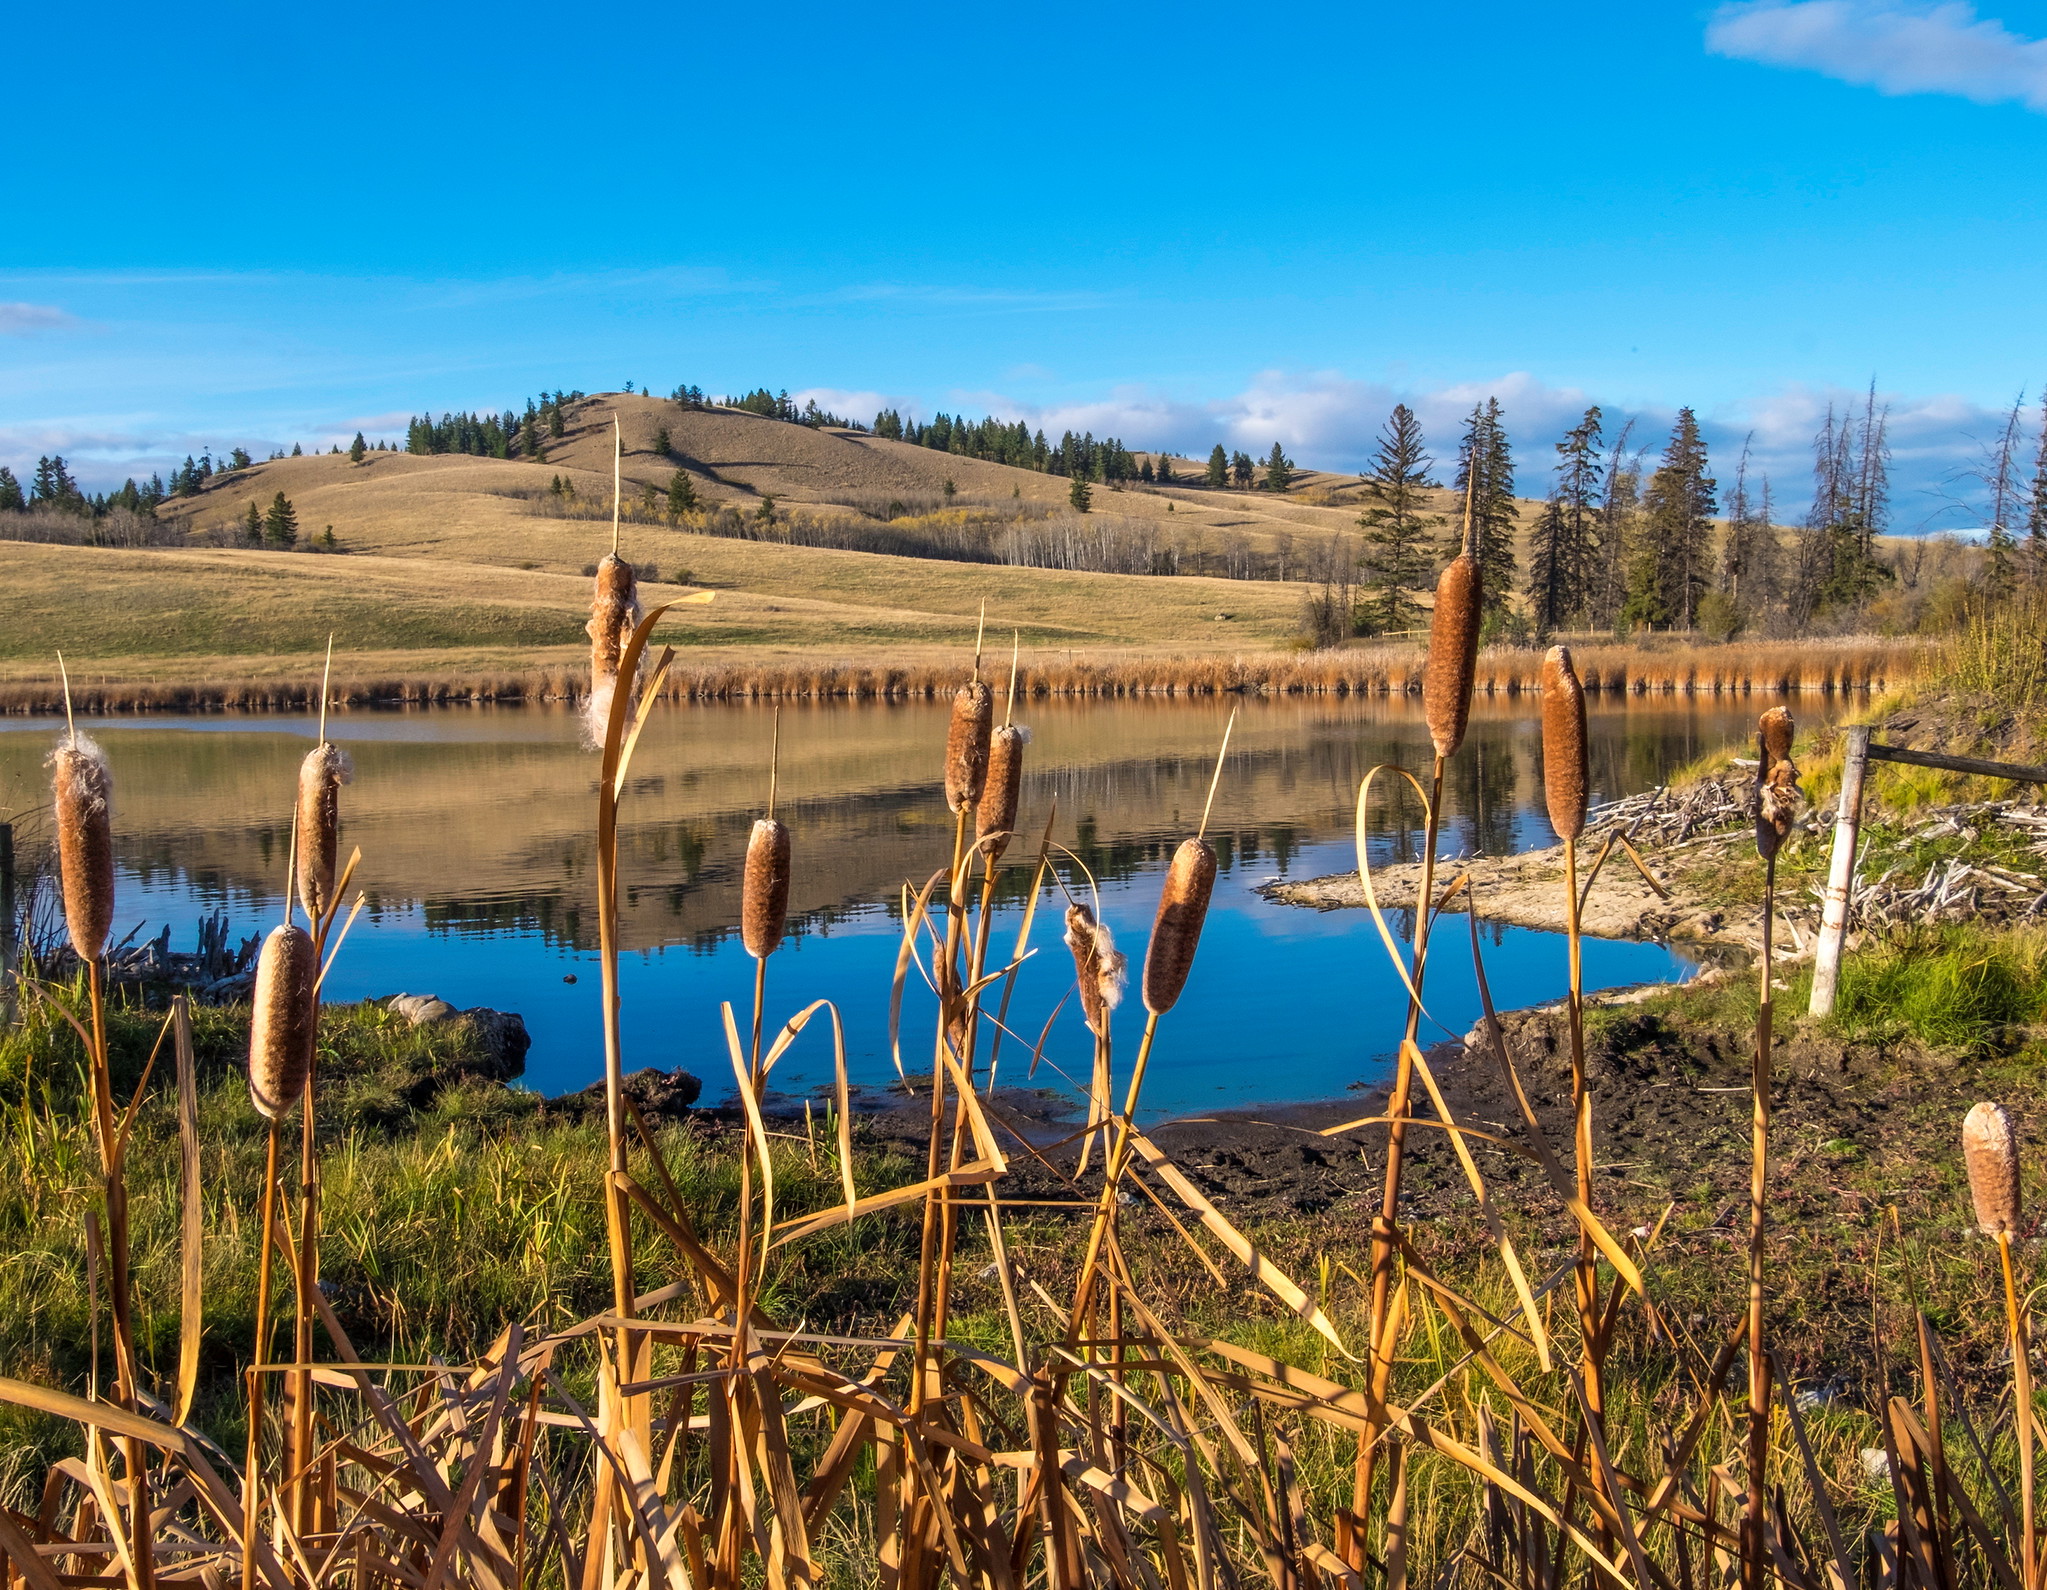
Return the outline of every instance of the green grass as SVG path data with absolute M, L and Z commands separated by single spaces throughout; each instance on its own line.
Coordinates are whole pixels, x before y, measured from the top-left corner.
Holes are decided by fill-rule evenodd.
M 1953 924 L 1906 931 L 1847 956 L 1843 963 L 1834 1021 L 1843 1031 L 1868 1039 L 1910 1037 L 1935 1047 L 1983 1052 L 2010 1030 L 2047 1018 L 2047 932 L 2036 930 L 1995 932 L 1970 924 Z
M 488 1062 L 459 1024 L 417 1028 L 373 1005 L 324 1009 L 318 1070 L 324 1230 L 322 1272 L 339 1315 L 366 1359 L 417 1362 L 432 1354 L 459 1361 L 479 1352 L 512 1320 L 559 1327 L 609 1306 L 611 1280 L 599 1193 L 607 1154 L 601 1117 L 547 1105 L 536 1093 L 479 1079 Z M 90 1373 L 92 1336 L 83 1215 L 99 1205 L 98 1168 L 83 1116 L 80 1042 L 52 1003 L 83 1007 L 76 988 L 29 1000 L 18 1024 L 0 1031 L 0 1362 L 6 1374 L 83 1391 Z M 241 1437 L 237 1379 L 252 1347 L 264 1126 L 246 1097 L 247 1008 L 196 1007 L 207 1307 L 196 1422 L 231 1448 Z M 128 1177 L 133 1215 L 138 1349 L 151 1391 L 169 1400 L 179 1351 L 178 1144 L 169 1043 L 165 1044 L 136 1123 Z M 781 1251 L 765 1279 L 763 1305 L 794 1318 L 811 1309 L 849 1318 L 893 1307 L 902 1274 L 914 1271 L 914 1229 L 875 1220 Z M 732 1145 L 693 1128 L 660 1129 L 655 1137 L 686 1202 L 706 1231 L 722 1235 L 735 1210 L 739 1176 Z M 821 1134 L 815 1164 L 804 1143 L 778 1144 L 777 1210 L 797 1214 L 842 1197 L 829 1134 Z M 15 1474 L 38 1472 L 47 1458 L 76 1450 L 74 1428 L 0 1406 L 0 1450 L 15 1450 Z M 132 1092 L 163 1023 L 162 1011 L 115 1007 L 108 1030 L 118 1090 Z M 641 1225 L 640 1274 L 665 1277 L 678 1267 L 664 1240 Z M 894 1158 L 868 1153 L 858 1168 L 863 1192 L 911 1176 Z M 295 1183 L 297 1129 L 287 1135 L 288 1186 Z M 110 1370 L 101 1315 L 101 1385 Z M 653 1177 L 643 1152 L 634 1153 L 635 1174 Z

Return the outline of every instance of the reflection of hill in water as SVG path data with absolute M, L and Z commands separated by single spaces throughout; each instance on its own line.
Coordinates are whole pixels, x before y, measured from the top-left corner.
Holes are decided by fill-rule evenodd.
M 596 765 L 568 713 L 543 707 L 352 715 L 333 726 L 357 766 L 344 800 L 344 845 L 363 849 L 359 879 L 375 912 L 420 908 L 431 928 L 459 936 L 535 933 L 582 949 L 594 944 L 592 827 Z M 949 858 L 953 825 L 936 785 L 946 724 L 942 705 L 795 705 L 782 711 L 781 812 L 795 835 L 791 928 L 824 933 L 859 912 L 895 909 L 904 881 L 919 885 Z M 312 736 L 309 721 L 276 719 L 163 727 L 117 723 L 95 730 L 115 764 L 118 855 L 143 880 L 184 886 L 206 903 L 253 908 L 282 889 L 296 767 Z M 641 741 L 623 814 L 622 915 L 627 946 L 714 945 L 734 931 L 746 837 L 764 799 L 772 711 L 747 705 L 664 708 Z M 1052 801 L 1058 801 L 1054 836 L 1106 882 L 1154 868 L 1199 819 L 1229 703 L 1036 702 L 1020 826 L 1003 892 L 1021 892 Z M 1244 701 L 1210 827 L 1224 870 L 1285 871 L 1304 844 L 1348 839 L 1358 783 L 1374 763 L 1395 762 L 1425 777 L 1429 747 L 1415 702 Z M 1481 702 L 1445 790 L 1454 846 L 1495 852 L 1545 840 L 1534 702 Z M 1591 713 L 1594 787 L 1607 796 L 1643 788 L 1691 757 L 1749 731 L 1751 713 L 1623 702 Z M 40 805 L 50 733 L 0 732 L 0 810 Z M 1391 857 L 1411 850 L 1420 806 L 1401 779 L 1375 783 L 1373 828 Z

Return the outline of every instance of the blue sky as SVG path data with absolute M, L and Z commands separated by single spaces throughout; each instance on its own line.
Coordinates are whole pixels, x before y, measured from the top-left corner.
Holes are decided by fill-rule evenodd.
M 1640 416 L 1648 436 L 1685 402 L 1705 417 L 1724 479 L 1746 434 L 1788 502 L 1804 496 L 1804 449 L 1822 410 L 1876 380 L 1893 413 L 1901 528 L 1968 522 L 1965 473 L 2003 406 L 2047 383 L 2047 0 L 1995 5 L 1770 0 L 1748 5 L 1409 6 L 672 7 L 21 7 L 10 20 L 10 203 L 0 234 L 0 463 L 61 449 L 93 485 L 211 446 L 312 443 L 398 427 L 414 409 L 517 405 L 543 387 L 780 385 L 847 409 L 988 410 L 1190 451 L 1282 441 L 1303 464 L 1357 466 L 1395 398 L 1414 401 L 1442 449 L 1473 399 L 1497 392 L 1523 451 L 1523 490 L 1545 486 L 1548 444 L 1588 400 Z

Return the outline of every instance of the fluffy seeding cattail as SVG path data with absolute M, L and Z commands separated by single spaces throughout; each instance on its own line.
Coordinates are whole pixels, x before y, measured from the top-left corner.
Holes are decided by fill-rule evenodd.
M 2014 1124 L 2001 1105 L 1985 1102 L 1974 1105 L 1963 1121 L 1962 1142 L 1973 1204 L 1978 1224 L 1987 1236 L 2015 1234 L 2021 1215 L 2018 1142 Z
M 615 554 L 608 554 L 597 566 L 590 619 L 585 629 L 591 641 L 591 692 L 586 717 L 586 729 L 592 745 L 602 744 L 616 687 L 624 648 L 642 616 L 633 567 Z
M 985 841 L 984 854 L 989 865 L 999 860 L 1012 838 L 1018 810 L 1025 747 L 1031 738 L 1029 728 L 1006 723 L 992 732 L 985 787 L 976 811 L 976 838 Z
M 1156 1015 L 1168 1012 L 1181 994 L 1192 966 L 1208 906 L 1217 868 L 1215 852 L 1205 840 L 1190 837 L 1178 847 L 1169 868 L 1146 957 L 1143 980 L 1143 996 L 1146 1009 Z
M 1065 941 L 1073 956 L 1084 1019 L 1090 1031 L 1099 1037 L 1107 1035 L 1109 1014 L 1120 1003 L 1125 985 L 1127 964 L 1125 956 L 1117 950 L 1107 924 L 1099 922 L 1087 905 L 1076 902 L 1067 908 Z
M 297 925 L 282 925 L 268 935 L 260 952 L 254 989 L 250 1039 L 249 1082 L 252 1103 L 271 1122 L 280 1121 L 300 1098 L 310 1073 L 315 1039 L 317 963 L 312 938 Z
M 754 822 L 746 853 L 742 903 L 742 939 L 748 954 L 763 960 L 778 948 L 785 929 L 790 881 L 790 838 L 788 828 L 776 818 L 762 818 Z
M 1766 711 L 1759 720 L 1759 763 L 1765 769 L 1773 768 L 1777 763 L 1790 761 L 1795 733 L 1794 719 L 1788 709 L 1779 706 Z
M 1575 840 L 1583 831 L 1587 808 L 1589 776 L 1584 691 L 1567 646 L 1553 646 L 1545 653 L 1541 676 L 1544 777 L 1546 801 L 1551 824 L 1561 838 Z
M 112 922 L 114 903 L 114 875 L 110 822 L 111 778 L 104 754 L 92 740 L 75 734 L 51 755 L 62 894 L 67 926 L 73 949 L 82 960 L 94 961 L 102 954 Z
M 338 850 L 338 789 L 352 779 L 352 768 L 347 755 L 334 745 L 324 741 L 305 757 L 299 770 L 295 867 L 300 897 L 309 918 L 316 922 L 332 907 Z
M 1466 733 L 1475 673 L 1482 600 L 1481 575 L 1475 558 L 1467 551 L 1452 560 L 1440 576 L 1431 624 L 1430 647 L 1424 670 L 1423 697 L 1425 716 L 1437 756 L 1445 758 L 1455 753 Z
M 955 695 L 949 729 L 944 774 L 946 797 L 949 809 L 955 813 L 980 801 L 987 780 L 991 742 L 993 697 L 989 684 L 977 679 L 961 687 Z
M 1788 710 L 1778 707 L 1763 714 L 1759 723 L 1758 756 L 1758 778 L 1753 806 L 1758 853 L 1767 861 L 1774 858 L 1794 823 L 1801 798 L 1798 770 L 1789 759 L 1794 737 L 1794 721 Z

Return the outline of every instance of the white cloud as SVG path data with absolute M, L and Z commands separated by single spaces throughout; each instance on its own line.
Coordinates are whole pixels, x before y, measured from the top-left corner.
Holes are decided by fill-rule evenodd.
M 1993 19 L 1981 19 L 1966 0 L 1923 5 L 1896 0 L 1754 0 L 1722 7 L 1707 25 L 1706 45 L 1714 54 L 1771 65 L 1807 69 L 1890 95 L 1929 93 L 1957 95 L 1983 104 L 2017 101 L 2036 111 L 2047 111 L 2047 40 L 2027 39 Z
M 25 336 L 36 332 L 60 329 L 77 323 L 74 317 L 57 307 L 26 302 L 0 302 L 0 335 Z

